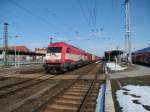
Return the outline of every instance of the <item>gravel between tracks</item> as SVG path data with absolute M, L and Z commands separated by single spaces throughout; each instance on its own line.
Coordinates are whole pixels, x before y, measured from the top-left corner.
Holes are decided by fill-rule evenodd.
M 45 102 L 46 99 L 50 99 L 54 97 L 55 95 L 59 93 L 65 88 L 71 84 L 73 80 L 62 80 L 61 78 L 61 81 L 55 88 L 51 89 L 48 91 L 42 94 L 41 96 L 34 99 L 28 101 L 23 105 L 21 106 L 17 109 L 12 112 L 32 112 L 33 110 L 34 109 L 38 107 L 38 105 L 39 105 L 44 102 Z M 86 74 L 93 68 L 98 64 L 92 64 L 87 66 L 86 66 L 75 70 L 64 74 L 65 75 L 61 75 L 64 77 L 69 74 L 72 75 L 81 75 Z
M 17 73 L 18 74 L 30 74 L 34 73 L 45 72 L 43 66 L 43 64 L 31 64 L 27 65 L 23 65 L 19 68 L 12 67 L 10 68 L 0 68 L 0 76 L 4 76 L 13 74 Z
M 46 81 L 37 85 L 33 86 L 29 87 L 31 88 L 25 89 L 21 91 L 16 92 L 15 94 L 9 95 L 0 99 L 0 110 L 4 112 L 8 112 L 12 109 L 16 108 L 19 104 L 21 101 L 26 99 L 34 94 L 35 94 L 40 91 L 42 91 L 45 87 L 45 85 L 50 86 L 50 87 L 55 84 L 59 83 L 59 81 L 55 81 L 50 80 Z M 16 105 L 17 103 L 18 105 Z
M 64 80 L 60 78 L 61 79 L 57 78 L 59 79 L 55 78 L 57 79 L 49 80 L 45 81 L 36 85 L 30 87 L 16 92 L 12 94 L 0 98 L 0 111 L 5 112 L 9 112 L 13 110 L 15 112 L 31 112 L 32 109 L 36 107 L 47 98 L 52 97 L 57 93 L 58 93 L 62 90 L 74 80 Z M 96 64 L 91 64 L 74 70 L 67 73 L 62 74 L 55 76 L 58 77 L 78 76 L 82 74 L 87 74 L 90 69 L 96 66 Z M 12 84 L 18 81 L 22 81 L 27 79 L 31 76 L 26 74 L 28 73 L 27 72 L 24 74 L 13 77 L 10 78 L 4 81 L 6 83 L 3 83 L 3 81 L 1 81 L 3 84 L 0 85 L 1 87 L 10 84 Z M 42 74 L 46 76 L 45 77 L 44 80 L 49 74 Z M 21 79 L 21 76 L 25 76 L 25 77 Z M 19 74 L 21 74 L 20 71 Z M 31 73 L 36 73 L 34 72 L 33 72 Z M 35 74 L 36 75 L 35 76 L 39 74 Z M 52 87 L 52 88 L 49 87 L 53 86 Z M 0 92 L 2 92 L 1 89 Z M 20 86 L 19 84 L 18 87 Z M 33 74 L 33 78 L 34 76 Z M 41 75 L 41 72 L 40 73 Z

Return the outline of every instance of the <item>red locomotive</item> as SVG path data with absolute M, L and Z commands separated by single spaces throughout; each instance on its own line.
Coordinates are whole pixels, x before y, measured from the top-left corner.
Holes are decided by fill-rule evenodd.
M 85 51 L 68 44 L 64 42 L 57 42 L 55 43 L 50 44 L 49 43 L 48 48 L 45 61 L 44 63 L 44 67 L 46 71 L 51 72 L 57 73 L 55 72 L 60 71 L 64 71 L 64 72 L 72 69 L 73 68 L 84 65 L 88 64 L 88 63 L 96 61 L 100 59 L 100 58 L 89 53 L 85 52 Z
M 137 51 L 133 53 L 132 58 L 133 62 L 135 63 L 139 63 L 143 64 L 150 65 L 150 47 L 148 47 Z

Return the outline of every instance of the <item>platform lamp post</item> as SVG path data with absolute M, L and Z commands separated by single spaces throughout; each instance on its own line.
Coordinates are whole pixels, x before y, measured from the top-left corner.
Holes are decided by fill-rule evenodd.
M 17 67 L 17 60 L 16 60 L 16 55 L 17 53 L 16 53 L 17 51 L 16 51 L 16 43 L 14 47 L 15 47 L 15 67 Z M 20 36 L 16 35 L 15 38 L 19 38 Z M 19 67 L 19 64 L 18 64 L 18 67 Z M 19 63 L 19 62 L 18 62 Z
M 20 68 L 20 53 L 19 55 L 20 49 L 18 52 L 18 68 Z
M 8 48 L 8 23 L 4 23 L 4 30 L 3 43 L 3 54 L 4 66 L 7 66 L 8 62 L 7 64 L 8 59 L 7 61 Z
M 2 47 L 1 46 L 3 46 L 3 43 L 0 43 L 0 46 L 2 49 L 4 48 Z M 0 56 L 1 54 L 1 58 L 3 56 L 3 52 L 1 52 Z M 3 64 L 3 60 L 1 61 L 0 62 L 1 64 L 0 65 Z M 2 39 L 1 37 L 0 40 Z M 0 68 L 1 68 L 1 67 L 0 66 Z

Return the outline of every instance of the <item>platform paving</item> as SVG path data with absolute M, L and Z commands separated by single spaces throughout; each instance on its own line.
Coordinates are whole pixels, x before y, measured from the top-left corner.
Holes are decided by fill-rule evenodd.
M 115 72 L 108 75 L 108 76 L 110 79 L 123 78 L 132 77 L 143 76 L 150 75 L 150 67 L 143 66 L 137 65 L 133 65 L 137 68 L 132 70 L 127 71 Z
M 111 84 L 109 79 L 107 80 L 106 81 L 106 85 L 105 98 L 105 112 L 115 112 L 114 102 L 113 101 L 112 97 Z

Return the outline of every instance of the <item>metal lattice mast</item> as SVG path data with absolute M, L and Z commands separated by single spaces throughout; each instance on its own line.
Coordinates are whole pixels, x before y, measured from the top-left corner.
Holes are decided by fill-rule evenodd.
M 132 58 L 131 45 L 131 33 L 130 24 L 130 20 L 129 7 L 129 0 L 125 0 L 125 31 L 126 29 L 125 34 L 125 48 L 126 46 L 125 50 L 126 48 L 126 53 L 127 53 L 129 58 L 127 59 L 129 59 L 128 62 L 131 63 L 132 63 Z
M 4 23 L 4 31 L 3 44 L 3 49 L 4 61 L 4 65 L 7 66 L 7 58 L 8 44 L 8 23 Z

